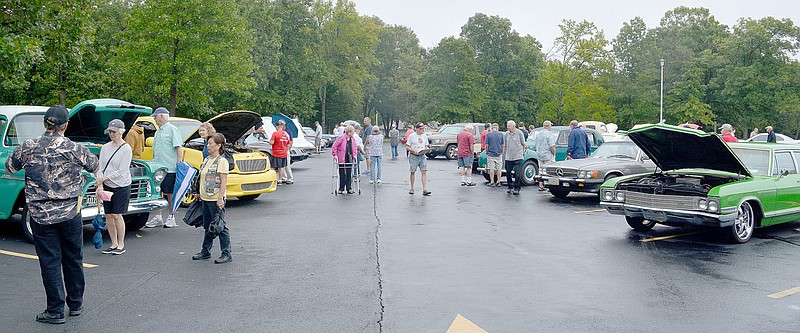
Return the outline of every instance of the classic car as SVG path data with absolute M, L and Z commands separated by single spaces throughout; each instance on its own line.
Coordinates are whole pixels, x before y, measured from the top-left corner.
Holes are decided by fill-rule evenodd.
M 780 133 L 776 133 L 776 143 L 789 144 L 799 144 L 800 140 L 795 140 L 790 137 Z M 750 138 L 744 141 L 746 142 L 766 142 L 767 140 L 768 133 L 760 133 Z
M 526 142 L 526 150 L 523 156 L 522 165 L 523 175 L 521 179 L 522 184 L 526 186 L 537 184 L 535 177 L 538 173 L 539 166 L 538 157 L 535 146 L 535 140 L 544 128 L 536 128 L 530 133 Z M 569 126 L 552 126 L 550 130 L 556 137 L 556 161 L 561 161 L 566 160 L 568 145 L 568 138 L 570 131 Z M 602 133 L 596 130 L 583 128 L 588 136 L 592 145 L 590 149 L 593 153 L 604 141 Z M 486 170 L 487 160 L 486 152 L 482 151 L 479 155 L 475 164 L 473 164 L 473 169 L 482 174 L 488 182 L 489 177 L 488 170 Z M 503 168 L 501 180 L 504 180 L 505 171 Z
M 477 150 L 474 151 L 480 151 L 480 140 L 481 134 L 484 129 L 485 124 L 481 123 L 458 123 L 441 126 L 436 133 L 428 135 L 431 151 L 431 152 L 427 154 L 428 158 L 434 158 L 437 156 L 442 155 L 446 157 L 447 159 L 452 160 L 457 158 L 457 144 L 456 140 L 457 136 L 464 128 L 467 124 L 471 124 L 473 127 L 472 133 L 475 139 Z
M 590 156 L 584 159 L 565 160 L 553 163 L 542 169 L 541 175 L 536 176 L 537 181 L 542 182 L 552 195 L 558 198 L 564 198 L 571 192 L 586 192 L 599 194 L 601 185 L 608 179 L 621 176 L 655 171 L 656 165 L 630 140 L 618 141 L 606 142 L 595 150 Z
M 116 118 L 121 119 L 129 129 L 138 116 L 150 114 L 153 110 L 149 107 L 134 105 L 117 99 L 96 99 L 81 102 L 70 110 L 70 120 L 64 136 L 89 148 L 94 154 L 98 155 L 103 144 L 109 141 L 108 135 L 104 133 L 109 121 Z M 160 209 L 168 205 L 167 201 L 160 197 L 160 183 L 166 175 L 166 166 L 147 161 L 132 160 L 130 170 L 132 177 L 131 198 L 128 210 L 124 217 L 128 230 L 137 230 L 143 227 L 151 211 Z M 7 158 L 21 142 L 44 133 L 43 117 L 48 107 L 40 106 L 0 106 L 0 128 L 3 144 L 0 148 L 0 162 L 4 165 Z M 25 183 L 24 171 L 14 174 L 7 174 L 3 166 L 0 170 L 0 192 L 5 193 L 0 200 L 0 220 L 5 220 L 17 213 L 21 214 L 23 222 L 23 231 L 28 240 L 32 240 L 32 232 L 24 193 Z M 90 224 L 92 219 L 98 214 L 97 205 L 95 175 L 84 171 L 82 175 L 84 181 L 81 213 L 84 224 Z
M 197 120 L 188 118 L 176 117 L 169 117 L 169 121 L 179 129 L 184 140 L 188 137 L 203 123 Z M 154 137 L 156 132 L 159 128 L 158 124 L 155 121 L 154 117 L 150 116 L 141 116 L 136 119 L 135 124 L 143 128 L 145 140 Z M 145 146 L 142 153 L 142 158 L 146 160 L 151 160 L 153 156 L 152 146 Z
M 272 166 L 274 159 L 272 152 L 272 146 L 268 141 L 276 129 L 272 122 L 272 118 L 267 116 L 262 118 L 262 126 L 261 130 L 248 134 L 242 141 L 244 146 L 250 149 L 264 153 L 268 156 Z M 289 152 L 290 156 L 290 164 L 302 161 L 310 157 L 311 153 L 315 148 L 312 143 L 307 145 L 296 138 L 295 138 Z M 308 143 L 305 139 L 304 142 Z M 308 147 L 310 144 L 311 148 Z
M 800 219 L 800 176 L 798 172 L 798 161 L 800 157 L 800 146 L 762 143 L 724 143 L 718 135 L 670 125 L 656 124 L 629 131 L 628 135 L 653 161 L 660 171 L 656 172 L 612 178 L 601 185 L 601 205 L 611 214 L 624 215 L 629 226 L 636 230 L 648 231 L 657 223 L 675 226 L 697 226 L 717 228 L 736 243 L 744 243 L 750 239 L 755 228 L 793 221 Z
M 302 129 L 304 135 L 306 140 L 312 143 L 316 142 L 315 141 L 315 137 L 316 133 L 315 130 L 310 127 L 303 126 Z M 329 143 L 327 137 L 326 139 L 325 134 L 322 134 L 320 144 L 323 149 L 327 147 L 329 147 Z M 330 146 L 332 146 L 332 142 L 330 142 Z

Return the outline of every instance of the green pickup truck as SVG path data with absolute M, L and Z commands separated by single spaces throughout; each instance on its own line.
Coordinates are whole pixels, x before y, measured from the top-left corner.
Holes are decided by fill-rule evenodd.
M 0 133 L 2 133 L 2 145 L 0 149 L 0 192 L 5 194 L 0 197 L 0 220 L 7 220 L 14 214 L 21 213 L 23 224 L 23 231 L 28 240 L 32 240 L 32 232 L 24 193 L 25 183 L 24 170 L 14 174 L 8 174 L 5 170 L 5 162 L 19 143 L 44 133 L 43 116 L 48 107 L 40 106 L 0 106 Z M 98 155 L 103 144 L 109 141 L 108 135 L 104 133 L 109 121 L 116 118 L 122 120 L 129 129 L 138 116 L 151 114 L 152 108 L 134 105 L 124 101 L 113 99 L 96 99 L 82 102 L 71 109 L 69 124 L 65 133 L 66 137 L 89 148 L 91 152 Z M 143 227 L 146 222 L 150 212 L 168 206 L 168 202 L 160 197 L 160 184 L 166 175 L 166 167 L 160 164 L 148 161 L 132 160 L 130 170 L 132 178 L 131 191 L 131 198 L 128 211 L 124 216 L 128 230 L 137 230 Z M 84 224 L 90 224 L 97 213 L 97 199 L 95 195 L 96 186 L 94 174 L 83 172 L 82 176 L 84 181 L 82 207 L 81 213 Z
M 539 166 L 538 159 L 538 155 L 535 148 L 535 139 L 545 128 L 536 128 L 530 133 L 526 142 L 526 150 L 523 156 L 522 166 L 523 176 L 521 179 L 522 184 L 528 186 L 533 185 L 537 182 L 534 177 L 538 174 Z M 568 138 L 570 131 L 569 126 L 552 126 L 550 130 L 553 135 L 556 136 L 556 160 L 561 161 L 566 159 L 566 153 L 568 145 Z M 584 130 L 588 136 L 592 145 L 590 149 L 593 153 L 604 141 L 602 133 L 594 129 L 584 128 Z M 482 151 L 478 157 L 477 162 L 472 167 L 483 175 L 486 180 L 489 181 L 489 174 L 486 168 L 487 164 L 487 156 L 485 151 Z M 506 170 L 502 169 L 502 176 L 505 176 Z M 503 177 L 500 181 L 504 181 Z

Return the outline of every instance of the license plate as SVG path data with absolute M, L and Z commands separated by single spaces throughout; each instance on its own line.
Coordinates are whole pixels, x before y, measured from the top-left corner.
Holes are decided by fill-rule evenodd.
M 667 216 L 665 212 L 658 211 L 644 210 L 643 211 L 643 216 L 646 220 L 650 220 L 654 221 L 663 222 L 667 220 Z
M 558 186 L 560 183 L 559 179 L 556 177 L 549 177 L 547 180 L 547 184 L 550 185 L 554 185 Z

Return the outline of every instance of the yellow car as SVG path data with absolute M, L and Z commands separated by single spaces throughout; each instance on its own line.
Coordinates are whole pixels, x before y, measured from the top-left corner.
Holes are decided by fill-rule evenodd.
M 226 196 L 230 198 L 235 197 L 241 200 L 253 200 L 263 193 L 274 192 L 277 188 L 277 174 L 270 166 L 267 156 L 260 152 L 251 150 L 238 145 L 238 141 L 256 125 L 261 119 L 260 115 L 254 112 L 241 110 L 222 113 L 207 121 L 214 126 L 216 132 L 225 135 L 227 144 L 225 157 L 229 162 L 230 167 L 227 185 Z M 184 136 L 183 153 L 183 160 L 198 169 L 202 163 L 203 140 L 199 136 L 197 129 L 202 122 L 186 118 L 170 117 L 170 122 L 177 126 Z M 143 152 L 143 159 L 152 159 L 152 148 L 154 131 L 150 132 L 145 127 L 145 152 Z M 136 125 L 153 127 L 158 128 L 153 117 L 139 117 Z M 188 196 L 183 199 L 183 203 L 187 204 L 197 199 L 193 196 Z M 185 130 L 191 126 L 195 127 L 191 131 Z
M 202 122 L 194 119 L 170 116 L 169 122 L 178 127 L 184 141 L 193 133 L 198 129 Z M 154 137 L 155 133 L 159 127 L 153 116 L 143 116 L 138 117 L 135 124 L 143 128 L 145 139 Z M 142 153 L 142 158 L 145 160 L 151 160 L 153 156 L 152 145 L 145 147 Z

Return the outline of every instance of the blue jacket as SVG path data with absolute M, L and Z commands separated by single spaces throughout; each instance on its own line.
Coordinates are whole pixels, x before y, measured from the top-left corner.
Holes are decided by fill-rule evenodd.
M 589 140 L 588 136 L 585 132 L 580 126 L 575 126 L 571 131 L 568 138 L 568 145 L 567 154 L 573 159 L 579 159 L 586 158 L 590 153 L 591 142 Z

